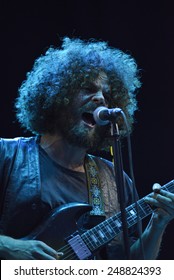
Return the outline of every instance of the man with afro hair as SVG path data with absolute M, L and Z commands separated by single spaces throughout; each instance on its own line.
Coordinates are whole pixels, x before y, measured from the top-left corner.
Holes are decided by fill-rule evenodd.
M 106 219 L 120 211 L 112 161 L 91 154 L 98 149 L 108 149 L 111 143 L 110 135 L 111 127 L 110 123 L 102 126 L 96 123 L 93 117 L 93 112 L 100 106 L 108 108 L 121 108 L 126 117 L 130 134 L 134 120 L 134 113 L 137 108 L 136 93 L 141 85 L 137 65 L 134 59 L 128 54 L 116 48 L 110 47 L 108 43 L 92 39 L 87 41 L 79 39 L 64 38 L 61 48 L 50 47 L 45 54 L 36 59 L 32 69 L 27 75 L 19 90 L 15 105 L 17 118 L 23 128 L 32 133 L 32 137 L 20 137 L 12 139 L 0 139 L 0 193 L 0 255 L 2 259 L 47 260 L 75 258 L 82 259 L 92 258 L 99 259 L 125 259 L 122 233 L 117 235 L 101 249 L 89 253 L 90 249 L 87 243 L 83 246 L 88 253 L 85 258 L 75 250 L 71 240 L 66 243 L 65 247 L 60 248 L 51 240 L 45 240 L 41 238 L 33 238 L 39 224 L 41 229 L 46 217 L 50 213 L 54 213 L 54 209 L 61 209 L 58 213 L 63 218 L 56 228 L 57 235 L 70 227 L 72 223 L 68 220 L 68 216 L 75 205 L 82 205 L 91 204 L 95 207 L 78 219 L 77 223 L 81 229 L 96 219 L 106 217 Z M 160 185 L 156 185 L 159 193 L 153 193 L 145 199 L 147 203 L 157 207 L 146 228 L 139 237 L 138 225 L 135 223 L 129 230 L 130 259 L 156 259 L 159 251 L 163 234 L 167 225 L 174 217 L 174 195 L 167 191 L 160 189 Z M 127 206 L 134 202 L 136 192 L 128 175 L 124 173 L 125 191 L 125 201 Z M 121 137 L 125 136 L 126 132 L 123 120 L 119 117 L 118 124 Z M 104 229 L 91 236 L 93 243 L 97 242 L 97 238 L 104 238 Z M 73 257 L 66 254 L 64 248 L 70 248 L 74 251 Z M 110 225 L 106 225 L 108 232 L 112 233 L 113 229 Z M 73 205 L 66 213 L 66 205 Z M 50 232 L 56 230 L 48 225 Z

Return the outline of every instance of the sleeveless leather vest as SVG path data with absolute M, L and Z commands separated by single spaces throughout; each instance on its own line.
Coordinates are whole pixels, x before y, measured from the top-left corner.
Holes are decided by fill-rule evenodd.
M 0 234 L 8 235 L 17 238 L 23 237 L 31 231 L 35 227 L 42 217 L 44 213 L 41 211 L 40 190 L 39 162 L 37 141 L 34 136 L 30 138 L 0 139 L 0 153 L 1 157 L 0 164 L 0 183 L 1 205 Z
M 0 201 L 1 205 L 0 211 L 1 215 L 0 224 L 0 234 L 8 235 L 16 238 L 20 238 L 30 233 L 41 221 L 43 217 L 49 210 L 43 207 L 41 200 L 41 191 L 39 159 L 39 154 L 38 137 L 31 137 L 27 138 L 19 137 L 21 138 L 7 139 L 0 139 L 0 152 L 1 156 L 0 165 L 0 191 L 1 197 Z M 117 189 L 115 185 L 112 163 L 104 159 L 98 157 L 94 157 L 96 163 L 98 167 L 102 190 L 106 217 L 112 216 L 114 213 L 119 211 L 119 207 L 117 195 Z M 128 186 L 131 182 L 127 182 Z M 130 193 L 126 195 L 129 197 Z M 126 177 L 127 181 L 128 177 Z

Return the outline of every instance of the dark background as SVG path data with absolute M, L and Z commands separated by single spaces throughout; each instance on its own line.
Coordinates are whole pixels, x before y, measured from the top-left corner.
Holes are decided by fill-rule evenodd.
M 25 78 L 26 72 L 30 71 L 35 59 L 51 45 L 60 45 L 60 38 L 65 36 L 78 37 L 83 39 L 94 38 L 108 41 L 110 45 L 121 49 L 133 55 L 142 71 L 142 88 L 138 96 L 139 110 L 136 114 L 136 121 L 132 137 L 133 160 L 136 183 L 140 197 L 150 193 L 152 184 L 156 182 L 163 184 L 173 179 L 174 139 L 173 125 L 174 107 L 173 87 L 174 81 L 173 75 L 174 25 L 173 9 L 169 1 L 118 1 L 114 0 L 86 1 L 48 1 L 39 1 L 2 1 L 1 8 L 1 77 L 1 88 L 0 105 L 1 137 L 13 137 L 25 135 L 23 131 L 15 121 L 15 114 L 13 108 L 14 99 L 17 95 L 17 89 Z M 174 259 L 174 247 L 173 242 L 174 222 L 171 222 L 164 236 L 160 259 Z M 123 151 L 125 170 L 128 171 L 126 151 Z

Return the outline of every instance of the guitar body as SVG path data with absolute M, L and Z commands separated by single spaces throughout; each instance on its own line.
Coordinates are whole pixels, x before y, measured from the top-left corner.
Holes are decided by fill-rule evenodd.
M 24 240 L 29 239 L 41 240 L 51 247 L 58 251 L 63 253 L 62 259 L 88 259 L 92 258 L 92 254 L 97 251 L 105 245 L 109 243 L 116 236 L 123 231 L 122 224 L 121 212 L 117 213 L 113 216 L 96 225 L 87 230 L 82 227 L 78 227 L 77 222 L 82 215 L 90 211 L 92 208 L 90 205 L 81 203 L 70 203 L 64 205 L 60 207 L 55 208 L 33 232 L 24 238 Z M 127 224 L 128 228 L 129 228 L 141 220 L 149 215 L 153 212 L 152 208 L 145 202 L 144 198 L 141 199 L 129 206 L 125 209 L 126 213 Z M 161 188 L 174 194 L 174 179 L 166 184 Z
M 77 222 L 81 215 L 91 210 L 92 208 L 91 206 L 87 204 L 77 203 L 70 203 L 56 208 L 51 212 L 49 214 L 39 226 L 27 236 L 23 239 L 27 240 L 32 239 L 39 240 L 44 242 L 51 247 L 58 251 L 62 246 L 66 244 L 65 240 L 71 237 L 75 234 L 78 233 L 78 229 Z

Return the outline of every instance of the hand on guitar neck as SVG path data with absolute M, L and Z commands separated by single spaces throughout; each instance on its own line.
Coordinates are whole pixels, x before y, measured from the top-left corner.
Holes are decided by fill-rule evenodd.
M 153 192 L 144 199 L 147 203 L 156 208 L 154 211 L 153 218 L 153 224 L 158 228 L 162 228 L 166 227 L 169 222 L 174 218 L 174 194 L 171 192 L 161 189 L 161 185 L 157 183 L 155 183 L 152 188 Z

